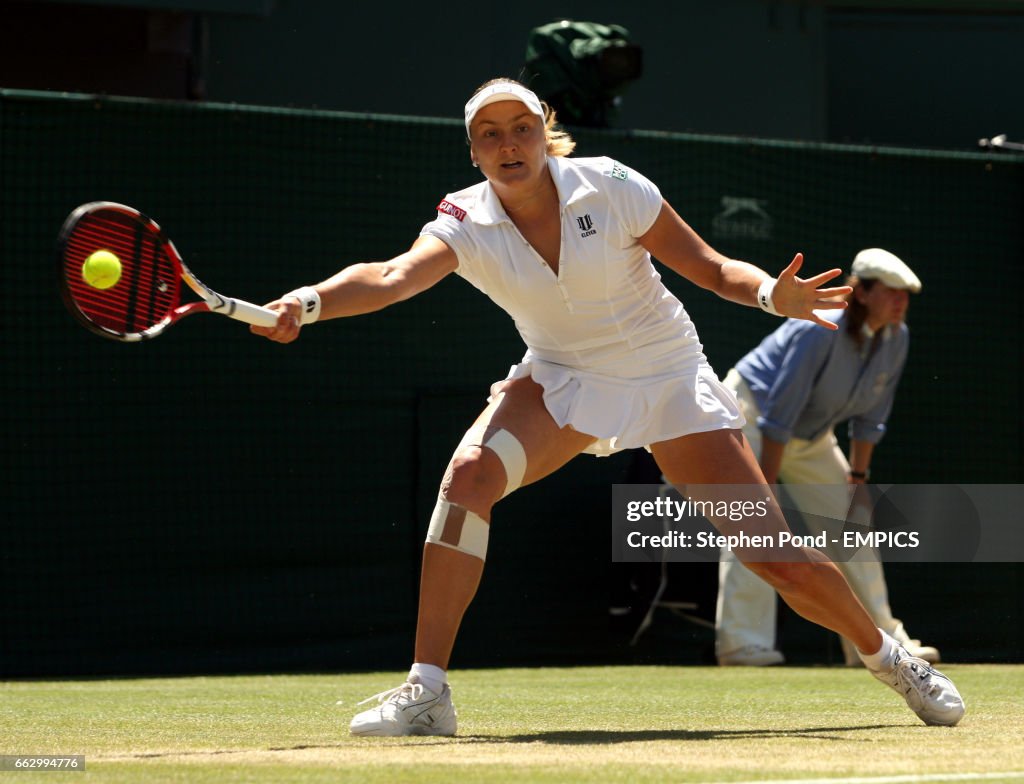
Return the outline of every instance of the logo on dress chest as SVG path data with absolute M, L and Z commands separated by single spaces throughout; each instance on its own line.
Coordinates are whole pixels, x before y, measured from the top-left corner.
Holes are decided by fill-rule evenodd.
M 597 230 L 593 228 L 593 222 L 589 214 L 585 214 L 584 216 L 576 218 L 577 225 L 581 233 L 580 236 L 583 238 L 596 235 Z

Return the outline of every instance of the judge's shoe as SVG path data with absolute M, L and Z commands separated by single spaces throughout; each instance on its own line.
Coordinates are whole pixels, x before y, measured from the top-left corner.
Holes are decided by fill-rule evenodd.
M 932 665 L 939 663 L 941 659 L 939 650 L 932 646 L 923 645 L 919 639 L 914 639 L 910 638 L 902 623 L 899 623 L 895 630 L 890 635 L 905 648 L 911 657 L 920 658 Z
M 761 645 L 749 645 L 718 655 L 717 659 L 720 666 L 748 666 L 759 667 L 784 664 L 785 658 L 781 652 Z

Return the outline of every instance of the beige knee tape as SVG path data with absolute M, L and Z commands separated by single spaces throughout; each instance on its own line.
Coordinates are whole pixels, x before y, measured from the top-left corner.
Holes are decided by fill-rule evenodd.
M 527 468 L 527 460 L 525 451 L 522 445 L 516 437 L 506 430 L 498 429 L 487 436 L 482 446 L 491 449 L 498 457 L 506 470 L 506 488 L 501 496 L 505 497 L 521 485 Z
M 459 446 L 483 446 L 494 452 L 501 462 L 506 472 L 506 486 L 501 497 L 505 497 L 521 486 L 527 467 L 527 460 L 525 450 L 517 438 L 508 431 L 500 428 L 492 428 L 485 422 L 470 429 L 465 435 Z
M 439 498 L 431 518 L 427 533 L 426 542 L 451 548 L 485 560 L 489 536 L 489 524 L 477 515 L 462 506 L 450 503 L 443 498 Z

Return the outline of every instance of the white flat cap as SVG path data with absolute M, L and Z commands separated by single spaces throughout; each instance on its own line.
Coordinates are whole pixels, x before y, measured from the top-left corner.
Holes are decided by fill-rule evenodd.
M 871 248 L 860 251 L 856 256 L 852 264 L 851 273 L 862 280 L 871 279 L 879 280 L 888 287 L 895 289 L 905 289 L 915 293 L 920 292 L 922 285 L 920 280 L 910 268 L 899 258 L 886 250 L 878 248 Z

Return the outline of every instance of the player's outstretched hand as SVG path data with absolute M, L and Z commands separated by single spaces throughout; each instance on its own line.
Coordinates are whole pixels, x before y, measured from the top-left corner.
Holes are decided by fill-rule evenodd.
M 772 300 L 776 310 L 784 316 L 805 319 L 830 329 L 837 329 L 837 325 L 821 317 L 816 311 L 847 308 L 847 303 L 842 297 L 852 291 L 850 286 L 820 287 L 842 274 L 842 270 L 837 268 L 819 274 L 807 279 L 796 277 L 804 261 L 802 253 L 796 253 L 793 259 L 778 277 L 773 293 Z
M 278 316 L 277 324 L 273 327 L 250 326 L 250 331 L 257 335 L 263 336 L 273 341 L 281 343 L 290 343 L 298 338 L 301 330 L 301 304 L 296 297 L 288 297 L 283 300 L 276 300 L 267 304 L 266 307 L 277 312 Z

